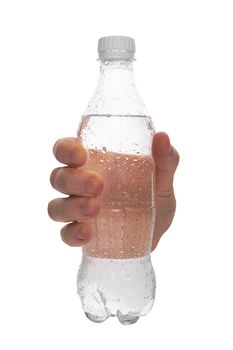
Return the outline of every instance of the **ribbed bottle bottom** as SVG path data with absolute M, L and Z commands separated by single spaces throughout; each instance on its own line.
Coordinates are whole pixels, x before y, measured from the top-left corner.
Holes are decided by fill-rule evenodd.
M 116 316 L 121 323 L 126 325 L 135 323 L 142 316 L 147 314 L 153 306 L 155 295 L 155 276 L 151 261 L 150 254 L 140 258 L 126 259 L 104 259 L 89 257 L 84 255 L 79 269 L 78 278 L 78 293 L 81 299 L 83 309 L 88 319 L 97 323 L 105 321 L 107 318 Z

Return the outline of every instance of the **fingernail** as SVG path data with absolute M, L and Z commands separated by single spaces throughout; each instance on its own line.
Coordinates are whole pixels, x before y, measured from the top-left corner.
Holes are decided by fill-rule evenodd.
M 80 211 L 84 214 L 89 215 L 91 214 L 91 210 L 89 200 L 85 199 L 83 199 L 80 204 Z
M 98 182 L 94 176 L 89 176 L 91 177 L 88 177 L 85 181 L 84 185 L 85 189 L 88 192 L 86 193 L 92 194 L 96 194 L 97 191 L 98 193 Z
M 79 229 L 77 233 L 76 232 L 76 237 L 81 240 L 85 240 L 89 237 L 87 236 L 90 236 L 90 228 L 86 226 L 81 225 L 83 226 L 79 227 Z

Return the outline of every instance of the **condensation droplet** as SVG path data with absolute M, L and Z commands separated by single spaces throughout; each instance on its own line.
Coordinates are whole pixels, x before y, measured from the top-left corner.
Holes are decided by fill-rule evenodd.
M 107 148 L 104 146 L 103 145 L 102 149 L 104 153 L 107 152 Z

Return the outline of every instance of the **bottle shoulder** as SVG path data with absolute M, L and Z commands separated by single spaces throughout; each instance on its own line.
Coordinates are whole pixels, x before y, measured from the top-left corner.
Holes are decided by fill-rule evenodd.
M 97 88 L 89 102 L 87 107 L 84 113 L 86 115 L 138 115 L 142 116 L 149 115 L 148 111 L 145 104 L 137 91 L 132 92 L 126 91 L 122 91 L 117 93 L 113 91 L 107 91 L 109 90 L 103 92 L 98 90 Z
M 149 114 L 145 104 L 138 91 L 135 81 L 133 71 L 132 69 L 125 68 L 123 65 L 120 69 L 118 65 L 117 67 L 110 69 L 109 68 L 105 71 L 103 70 L 100 75 L 97 84 L 96 88 L 89 102 L 84 114 L 94 114 L 127 115 L 147 115 Z
M 151 144 L 153 136 L 155 132 L 153 122 L 150 116 L 142 115 L 112 115 L 108 114 L 104 115 L 100 114 L 90 115 L 91 114 L 82 116 L 78 130 L 78 137 L 85 147 L 100 149 L 104 146 L 109 150 L 113 151 L 137 154 L 137 153 L 147 154 L 151 154 Z

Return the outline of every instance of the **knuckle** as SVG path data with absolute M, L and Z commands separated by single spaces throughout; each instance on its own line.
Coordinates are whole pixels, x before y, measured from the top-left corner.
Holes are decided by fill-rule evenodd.
M 50 182 L 53 188 L 55 185 L 55 181 L 58 170 L 58 168 L 55 168 L 51 173 L 50 178 Z
M 176 154 L 177 166 L 180 160 L 180 156 L 178 152 L 176 150 Z
M 65 226 L 61 228 L 60 233 L 61 238 L 64 243 L 68 244 L 66 236 L 67 236 L 67 226 L 69 225 L 65 225 Z
M 158 207 L 161 207 L 166 214 L 173 212 L 175 212 L 174 211 L 176 207 L 176 202 L 175 195 L 173 189 L 169 191 L 161 191 L 157 197 L 157 203 Z
M 178 151 L 174 149 L 174 158 L 175 170 L 178 165 L 180 160 L 180 156 L 178 152 L 176 152 Z
M 48 205 L 47 210 L 49 217 L 53 220 L 55 220 L 56 215 L 54 214 L 56 213 L 54 204 L 54 200 L 53 200 L 49 202 Z
M 54 184 L 54 188 L 59 190 L 62 189 L 64 191 L 66 191 L 67 185 L 66 177 L 64 173 L 64 170 L 62 168 L 58 168 L 56 171 L 53 186 Z
M 57 157 L 61 143 L 63 139 L 61 138 L 59 139 L 55 142 L 55 143 L 53 147 L 53 153 L 56 158 L 57 158 Z
M 174 192 L 173 187 L 161 187 L 157 186 L 156 191 L 156 200 L 161 201 L 163 200 L 164 201 L 167 203 L 173 200 L 174 196 Z

